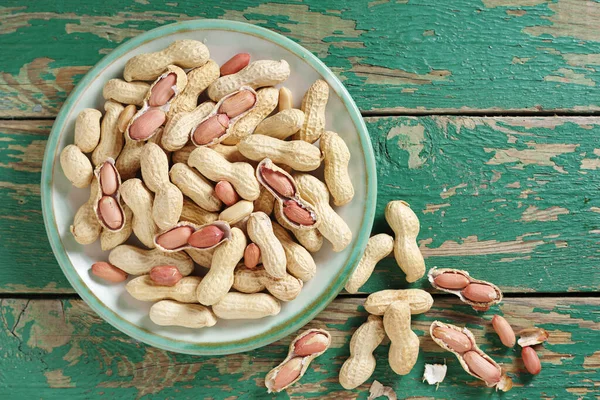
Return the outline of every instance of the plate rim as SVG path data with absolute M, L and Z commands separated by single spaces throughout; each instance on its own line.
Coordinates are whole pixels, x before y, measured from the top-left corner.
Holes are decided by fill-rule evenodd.
M 41 201 L 45 229 L 55 257 L 70 284 L 90 308 L 115 328 L 133 338 L 155 347 L 175 352 L 197 355 L 221 355 L 245 352 L 268 345 L 298 330 L 312 320 L 337 297 L 361 256 L 371 232 L 375 213 L 377 194 L 377 180 L 374 154 L 369 134 L 359 110 L 346 88 L 327 66 L 314 54 L 292 40 L 278 33 L 262 27 L 238 21 L 207 19 L 196 19 L 162 26 L 143 33 L 118 46 L 91 68 L 67 97 L 56 118 L 49 136 L 44 153 L 41 178 Z M 363 218 L 355 245 L 345 264 L 331 283 L 328 290 L 290 318 L 280 322 L 274 327 L 267 331 L 251 337 L 230 342 L 210 343 L 191 343 L 166 337 L 143 328 L 121 317 L 102 302 L 81 279 L 72 264 L 63 245 L 55 219 L 52 197 L 52 179 L 60 131 L 64 128 L 66 116 L 81 92 L 95 79 L 97 74 L 117 59 L 143 44 L 161 37 L 186 31 L 201 31 L 204 30 L 228 30 L 259 37 L 285 48 L 304 60 L 322 76 L 336 93 L 348 111 L 353 123 L 357 130 L 366 166 L 366 178 L 367 196 Z

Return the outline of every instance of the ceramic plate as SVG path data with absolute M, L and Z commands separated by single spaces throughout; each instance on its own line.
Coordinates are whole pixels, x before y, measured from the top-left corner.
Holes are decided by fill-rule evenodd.
M 198 20 L 169 25 L 145 33 L 120 46 L 98 63 L 82 80 L 65 102 L 54 124 L 45 153 L 42 176 L 42 201 L 46 230 L 55 255 L 63 271 L 74 288 L 90 307 L 109 323 L 134 338 L 157 347 L 178 352 L 194 354 L 227 354 L 246 351 L 266 345 L 296 331 L 311 320 L 334 299 L 359 260 L 371 231 L 376 201 L 376 180 L 374 156 L 367 131 L 358 109 L 344 87 L 331 71 L 311 53 L 296 43 L 269 30 L 243 23 L 215 20 Z M 350 173 L 357 193 L 351 203 L 337 210 L 349 225 L 353 233 L 353 241 L 343 252 L 334 253 L 327 242 L 315 256 L 317 271 L 315 278 L 305 284 L 302 293 L 293 301 L 284 303 L 280 314 L 260 320 L 220 321 L 214 327 L 195 330 L 186 328 L 162 327 L 151 322 L 147 314 L 152 303 L 136 301 L 124 289 L 125 284 L 105 284 L 89 274 L 90 264 L 100 260 L 107 260 L 108 252 L 102 252 L 98 240 L 94 245 L 84 246 L 77 244 L 68 230 L 75 212 L 89 197 L 89 189 L 75 189 L 64 176 L 59 161 L 60 150 L 73 142 L 74 123 L 79 111 L 89 107 L 103 110 L 102 86 L 111 78 L 121 78 L 124 65 L 129 58 L 138 54 L 158 51 L 179 39 L 193 39 L 203 41 L 208 47 L 212 58 L 220 65 L 238 52 L 249 52 L 254 60 L 262 59 L 287 60 L 293 72 L 285 84 L 294 94 L 295 107 L 299 108 L 301 98 L 310 85 L 319 78 L 326 80 L 331 88 L 327 112 L 327 129 L 338 132 L 346 142 L 351 152 Z

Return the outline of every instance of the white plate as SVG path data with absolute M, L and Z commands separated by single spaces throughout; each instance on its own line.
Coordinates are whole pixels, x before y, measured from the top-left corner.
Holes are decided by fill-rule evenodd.
M 136 339 L 164 349 L 195 354 L 226 354 L 244 351 L 263 346 L 291 333 L 308 322 L 333 299 L 342 288 L 350 272 L 359 260 L 371 230 L 376 200 L 376 179 L 373 153 L 366 128 L 354 103 L 344 87 L 328 68 L 304 48 L 273 32 L 252 25 L 229 21 L 199 20 L 165 26 L 138 36 L 116 49 L 96 65 L 83 79 L 66 101 L 54 125 L 45 154 L 42 178 L 42 201 L 47 232 L 55 254 L 66 276 L 83 299 L 108 322 Z M 350 171 L 356 194 L 351 204 L 336 209 L 353 231 L 353 241 L 343 252 L 334 253 L 327 242 L 315 256 L 317 271 L 315 278 L 305 284 L 301 294 L 294 300 L 284 304 L 279 315 L 259 320 L 219 321 L 216 326 L 197 330 L 185 328 L 157 326 L 149 320 L 148 313 L 151 303 L 134 300 L 124 289 L 125 284 L 105 284 L 89 273 L 91 264 L 100 260 L 107 260 L 108 252 L 101 251 L 99 241 L 89 246 L 78 245 L 69 231 L 75 212 L 89 198 L 89 189 L 75 189 L 61 171 L 59 160 L 60 151 L 67 145 L 73 143 L 74 121 L 83 108 L 95 108 L 103 111 L 102 86 L 111 78 L 121 78 L 124 65 L 129 58 L 138 54 L 157 51 L 180 39 L 193 39 L 203 41 L 208 47 L 212 58 L 220 65 L 238 52 L 249 52 L 252 60 L 265 59 L 285 59 L 290 65 L 292 74 L 284 84 L 293 92 L 295 106 L 299 108 L 303 94 L 316 79 L 325 79 L 331 87 L 326 115 L 327 129 L 338 132 L 348 145 L 351 155 Z

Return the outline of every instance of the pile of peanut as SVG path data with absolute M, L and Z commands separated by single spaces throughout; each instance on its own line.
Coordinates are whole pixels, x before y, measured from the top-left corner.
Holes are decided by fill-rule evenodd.
M 286 87 L 275 88 L 291 75 L 287 61 L 262 60 L 251 62 L 248 54 L 237 54 L 219 68 L 202 41 L 180 40 L 159 52 L 135 56 L 126 63 L 122 79 L 110 79 L 103 88 L 104 110 L 84 109 L 76 119 L 74 144 L 65 147 L 59 160 L 66 176 L 77 188 L 91 187 L 89 200 L 78 209 L 70 230 L 78 244 L 92 244 L 100 237 L 102 250 L 111 250 L 107 260 L 93 263 L 91 273 L 115 284 L 137 275 L 126 284 L 126 291 L 137 300 L 153 302 L 149 315 L 154 324 L 198 328 L 214 326 L 218 319 L 256 319 L 279 314 L 283 303 L 297 298 L 305 282 L 315 277 L 316 265 L 311 254 L 320 250 L 326 238 L 336 252 L 344 250 L 352 240 L 352 231 L 331 205 L 342 206 L 352 201 L 355 192 L 347 170 L 351 154 L 339 134 L 325 130 L 329 85 L 319 79 L 305 92 L 300 109 L 293 109 L 292 93 Z M 418 288 L 373 292 L 364 303 L 369 319 L 355 331 L 350 343 L 350 356 L 341 367 L 338 381 L 346 389 L 356 388 L 372 376 L 376 363 L 373 353 L 387 335 L 390 340 L 389 365 L 396 374 L 405 375 L 413 369 L 419 354 L 419 338 L 411 328 L 411 315 L 428 312 L 434 302 L 430 294 Z M 378 262 L 392 253 L 410 283 L 423 278 L 427 268 L 416 241 L 421 224 L 407 202 L 399 200 L 388 203 L 384 215 L 395 237 L 381 233 L 370 238 L 360 262 L 344 288 L 354 294 L 366 283 Z M 500 366 L 479 348 L 469 330 L 435 320 L 429 334 L 439 346 L 455 354 L 465 371 L 490 386 L 509 391 L 513 384 Z M 303 332 L 291 342 L 287 358 L 267 375 L 265 384 L 270 392 L 279 392 L 301 379 L 312 360 L 325 352 L 331 344 L 331 334 L 319 328 Z M 485 311 L 502 300 L 502 292 L 493 284 L 471 278 L 465 270 L 431 268 L 427 277 L 435 289 L 454 294 L 478 311 Z M 547 340 L 547 332 L 536 328 L 521 332 L 522 359 L 529 373 L 538 374 L 542 368 L 532 346 Z M 494 316 L 492 323 L 504 345 L 513 347 L 516 336 L 505 318 Z M 319 169 L 323 160 L 324 182 L 308 173 Z M 143 247 L 123 244 L 134 235 Z M 208 269 L 204 276 L 193 275 L 196 265 Z
M 198 40 L 179 40 L 159 52 L 137 55 L 126 62 L 122 79 L 110 79 L 103 88 L 104 110 L 84 109 L 76 118 L 74 144 L 66 146 L 59 157 L 65 176 L 78 188 L 91 187 L 89 200 L 79 208 L 70 229 L 78 244 L 92 244 L 100 237 L 102 250 L 110 250 L 107 261 L 93 263 L 91 273 L 109 282 L 122 282 L 135 275 L 126 285 L 127 292 L 136 299 L 153 302 L 149 317 L 155 324 L 196 328 L 214 326 L 219 319 L 255 319 L 279 314 L 283 303 L 297 298 L 305 282 L 315 277 L 316 265 L 311 253 L 319 251 L 325 238 L 337 253 L 351 244 L 352 232 L 330 203 L 340 207 L 353 200 L 354 191 L 348 172 L 350 153 L 341 136 L 326 129 L 325 113 L 330 89 L 324 80 L 316 80 L 304 95 L 300 109 L 294 109 L 291 90 L 277 87 L 291 75 L 287 61 L 260 60 L 251 62 L 249 54 L 237 54 L 220 67 L 210 57 L 208 48 Z M 312 174 L 323 163 L 324 183 Z M 196 264 L 207 269 L 204 277 L 194 273 Z M 124 244 L 134 235 L 142 246 Z

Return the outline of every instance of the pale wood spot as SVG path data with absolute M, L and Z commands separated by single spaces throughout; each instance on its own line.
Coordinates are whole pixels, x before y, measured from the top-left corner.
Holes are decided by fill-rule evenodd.
M 549 0 L 483 0 L 484 5 L 488 8 L 503 7 L 516 7 L 523 6 L 521 7 L 529 6 L 533 6 L 545 3 Z
M 524 222 L 530 222 L 537 221 L 541 222 L 550 221 L 557 221 L 559 215 L 569 214 L 569 210 L 561 207 L 555 206 L 544 209 L 539 209 L 535 206 L 529 206 L 523 213 L 520 220 Z
M 427 159 L 419 155 L 424 148 L 424 142 L 425 138 L 424 131 L 424 126 L 419 124 L 414 126 L 408 125 L 402 125 L 394 127 L 388 132 L 387 141 L 397 136 L 398 136 L 398 146 L 409 153 L 408 167 L 412 169 L 420 167 L 424 164 Z
M 442 245 L 436 248 L 430 248 L 426 246 L 432 242 L 432 239 L 426 239 L 419 241 L 419 246 L 422 253 L 425 258 L 432 257 L 461 256 L 522 253 L 530 253 L 534 251 L 536 247 L 545 243 L 540 240 L 523 241 L 523 236 L 517 237 L 514 241 L 500 242 L 492 240 L 479 241 L 477 236 L 473 235 L 465 238 L 460 242 L 448 240 L 442 243 Z
M 492 165 L 497 165 L 509 163 L 516 163 L 523 166 L 528 165 L 551 166 L 559 172 L 566 172 L 551 159 L 561 154 L 574 152 L 579 145 L 577 144 L 551 144 L 527 142 L 527 146 L 531 149 L 519 150 L 513 148 L 507 149 L 484 148 L 484 151 L 488 153 L 494 152 L 494 156 L 485 164 Z
M 525 32 L 534 36 L 540 36 L 546 34 L 556 37 L 574 37 L 580 39 L 597 42 L 600 41 L 600 32 L 597 28 L 597 21 L 600 20 L 600 4 L 591 1 L 573 0 L 562 0 L 557 3 L 552 2 L 548 4 L 549 9 L 555 13 L 546 19 L 552 24 L 531 26 L 524 29 Z M 538 4 L 546 1 L 529 0 Z
M 462 183 L 460 184 L 455 186 L 448 189 L 444 188 L 440 195 L 441 198 L 446 199 L 455 195 L 456 195 L 457 188 L 458 189 L 467 187 L 467 183 Z
M 71 381 L 71 377 L 63 375 L 63 369 L 56 369 L 58 370 L 47 371 L 43 374 L 46 378 L 49 388 L 72 388 L 76 386 Z
M 575 84 L 589 86 L 595 86 L 596 82 L 592 79 L 588 78 L 583 74 L 577 73 L 570 69 L 561 68 L 554 72 L 557 75 L 549 75 L 544 77 L 544 81 L 561 82 L 559 83 Z
M 427 214 L 431 213 L 432 214 L 443 208 L 448 207 L 451 205 L 449 203 L 435 204 L 430 204 L 428 203 L 425 210 L 423 210 L 423 214 Z
M 392 86 L 401 85 L 416 85 L 431 84 L 438 81 L 446 81 L 451 74 L 449 70 L 432 70 L 425 74 L 412 73 L 401 69 L 395 69 L 379 66 L 369 65 L 354 57 L 350 57 L 350 61 L 353 65 L 350 71 L 356 74 L 357 76 L 366 78 L 364 84 L 388 85 Z

